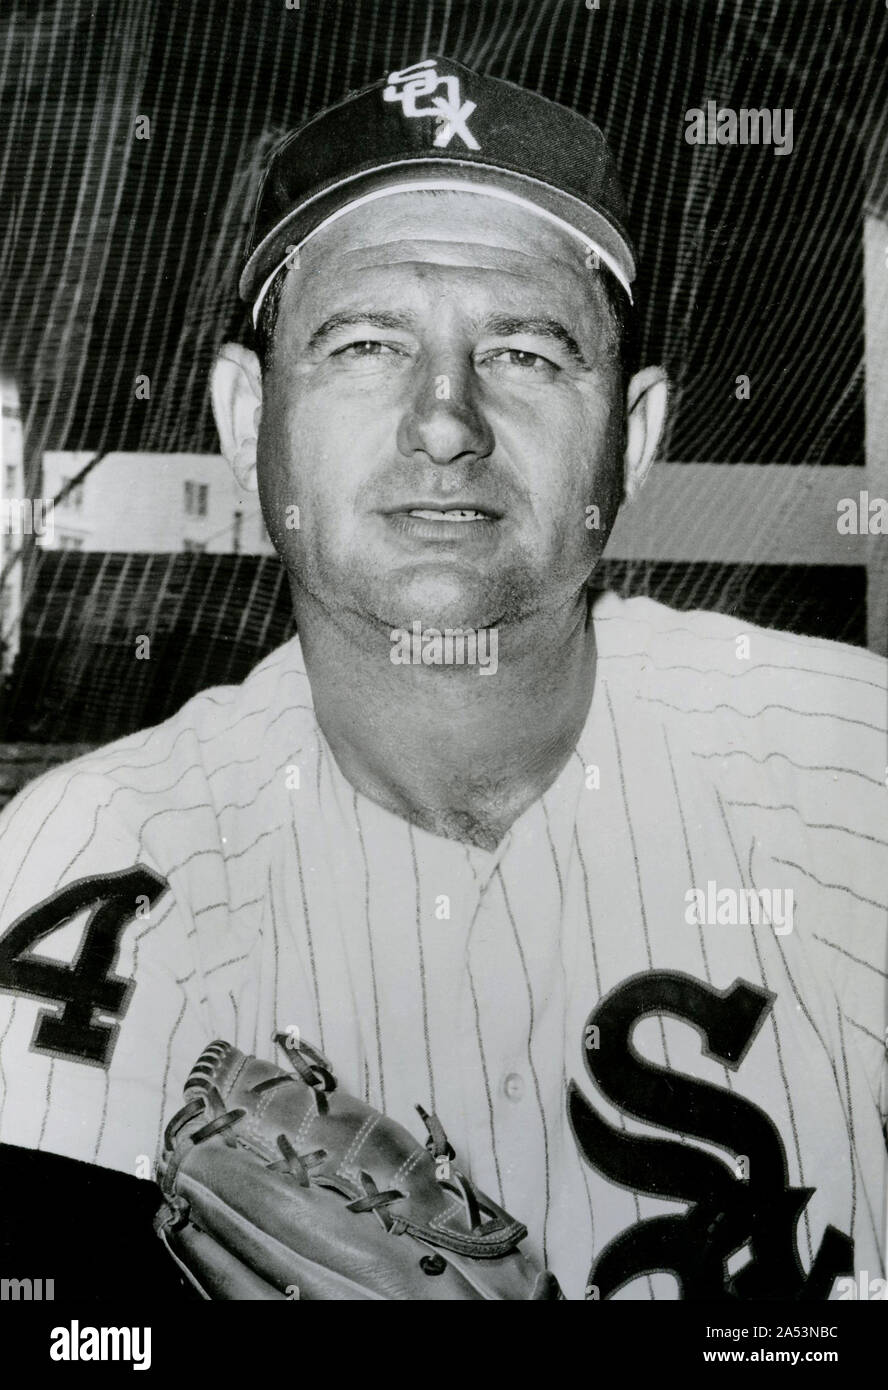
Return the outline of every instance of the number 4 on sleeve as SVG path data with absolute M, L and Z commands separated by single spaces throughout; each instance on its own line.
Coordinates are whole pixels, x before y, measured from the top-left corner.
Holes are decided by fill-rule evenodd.
M 166 881 L 145 866 L 137 865 L 119 872 L 85 878 L 70 884 L 21 916 L 0 939 L 0 992 L 24 995 L 61 1005 L 61 1011 L 41 1011 L 30 1048 L 58 1057 L 108 1066 L 120 1021 L 126 1011 L 135 982 L 113 974 L 121 933 L 143 902 L 150 908 L 168 887 Z M 38 943 L 73 920 L 87 909 L 91 909 L 76 955 L 70 965 L 31 954 Z M 115 1020 L 107 1023 L 93 1016 L 98 1013 Z

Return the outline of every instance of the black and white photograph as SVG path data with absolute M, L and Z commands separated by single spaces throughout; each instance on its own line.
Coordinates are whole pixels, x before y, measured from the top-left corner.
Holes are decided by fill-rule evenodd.
M 668 1325 L 638 1304 L 697 1304 L 671 1326 L 684 1365 L 826 1362 L 849 1369 L 856 1305 L 888 1298 L 888 3 L 855 0 L 3 0 L 0 16 L 0 1099 L 0 1329 L 40 1311 L 42 1332 L 20 1333 L 32 1364 L 110 1361 L 155 1370 L 205 1302 L 569 1301 L 590 1303 L 583 1334 Z

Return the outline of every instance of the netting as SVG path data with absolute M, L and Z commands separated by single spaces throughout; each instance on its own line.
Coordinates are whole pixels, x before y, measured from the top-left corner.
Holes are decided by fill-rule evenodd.
M 852 478 L 866 461 L 863 214 L 886 215 L 888 12 L 879 0 L 600 0 L 387 0 L 207 0 L 5 0 L 0 19 L 0 210 L 0 371 L 14 379 L 21 395 L 26 482 L 36 496 L 46 450 L 212 452 L 217 448 L 206 391 L 207 369 L 220 342 L 246 326 L 236 295 L 237 268 L 262 150 L 278 131 L 395 67 L 438 52 L 527 86 L 593 117 L 609 136 L 622 174 L 639 251 L 643 357 L 664 362 L 675 385 L 665 459 L 730 464 L 846 466 Z M 58 692 L 30 716 L 44 737 L 78 737 L 76 703 L 60 694 L 97 669 L 93 651 L 112 669 L 112 647 L 132 637 L 127 584 L 108 590 L 108 576 L 126 560 L 51 556 L 27 552 L 21 651 L 6 704 L 21 725 L 38 677 Z M 864 569 L 832 571 L 775 564 L 746 571 L 702 552 L 699 564 L 662 564 L 656 554 L 610 566 L 624 591 L 651 591 L 680 606 L 720 606 L 798 629 L 866 641 Z M 270 589 L 265 580 L 218 588 L 219 567 L 168 556 L 137 582 L 162 589 L 197 655 L 174 686 L 177 695 L 253 662 L 283 631 L 267 615 Z M 793 112 L 793 146 L 688 143 L 688 111 L 720 108 Z M 108 682 L 101 738 L 144 722 L 166 708 L 127 648 L 129 686 Z M 231 630 L 220 606 L 233 594 L 252 611 Z M 54 590 L 79 599 L 58 611 Z M 736 392 L 741 375 L 750 377 L 748 400 Z M 255 572 L 274 573 L 274 561 L 254 561 Z M 695 516 L 673 518 L 693 532 Z M 146 376 L 150 395 L 134 388 Z

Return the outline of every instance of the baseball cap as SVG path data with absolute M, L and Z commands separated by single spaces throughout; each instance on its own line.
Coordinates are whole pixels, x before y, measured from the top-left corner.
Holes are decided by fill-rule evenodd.
M 616 277 L 631 301 L 635 267 L 634 249 L 625 228 L 625 206 L 612 154 L 599 127 L 577 113 L 507 81 L 479 74 L 446 57 L 427 58 L 395 72 L 329 107 L 286 136 L 272 152 L 260 185 L 239 289 L 242 300 L 250 306 L 254 323 L 272 280 L 294 252 L 335 219 L 388 195 L 413 190 L 454 190 L 518 204 L 573 235 Z

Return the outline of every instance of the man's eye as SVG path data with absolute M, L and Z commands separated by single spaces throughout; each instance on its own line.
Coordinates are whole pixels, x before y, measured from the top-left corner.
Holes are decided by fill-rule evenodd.
M 547 358 L 537 353 L 526 350 L 511 348 L 499 350 L 490 354 L 487 360 L 498 366 L 511 367 L 528 373 L 551 374 L 559 370 L 557 366 Z
M 336 356 L 349 356 L 361 358 L 376 357 L 397 352 L 391 345 L 375 340 L 359 340 L 336 350 L 331 355 Z

